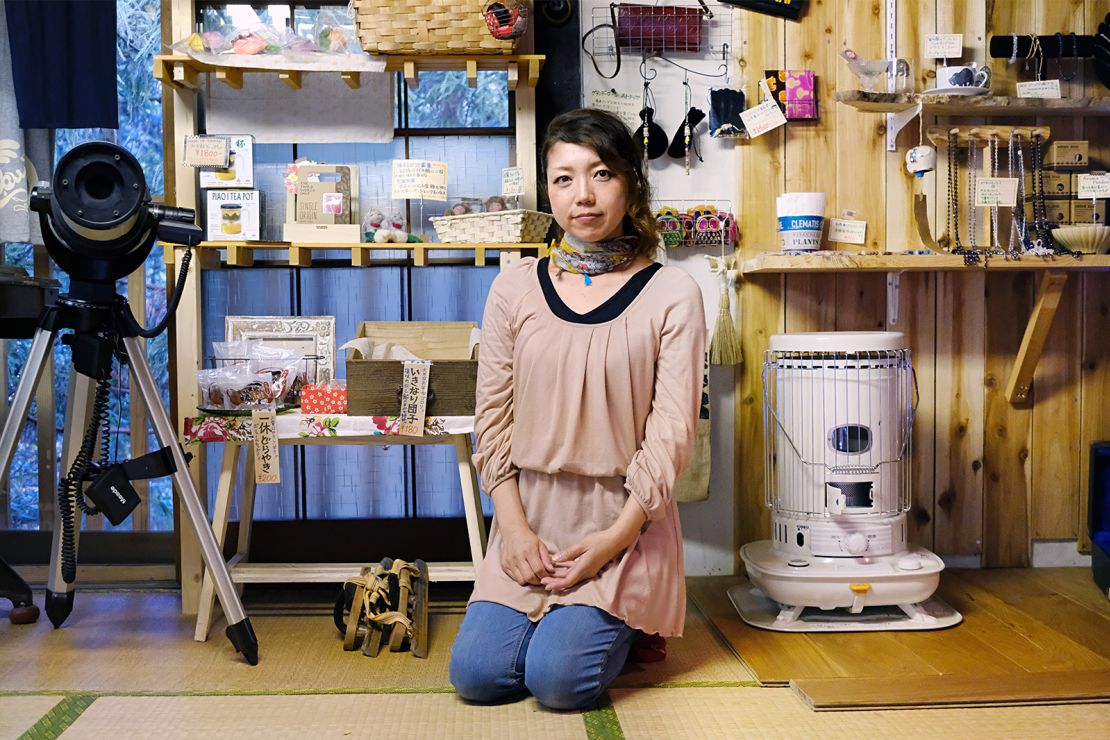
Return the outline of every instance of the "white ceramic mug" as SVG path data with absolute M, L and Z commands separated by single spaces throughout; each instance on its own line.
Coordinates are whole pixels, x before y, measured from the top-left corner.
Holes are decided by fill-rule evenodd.
M 977 87 L 990 88 L 991 70 L 986 66 L 980 67 L 974 64 L 942 67 L 936 71 L 937 88 L 962 87 Z

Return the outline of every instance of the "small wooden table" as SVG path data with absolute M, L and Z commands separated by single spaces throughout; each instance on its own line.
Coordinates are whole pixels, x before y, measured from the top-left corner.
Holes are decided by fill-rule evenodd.
M 469 581 L 474 579 L 485 552 L 487 537 L 482 512 L 477 473 L 471 461 L 473 417 L 430 417 L 426 420 L 424 437 L 403 436 L 397 433 L 398 417 L 365 417 L 334 414 L 282 414 L 277 416 L 277 432 L 280 445 L 415 445 L 440 444 L 453 445 L 456 451 L 472 562 L 429 562 L 429 576 L 431 581 Z M 279 563 L 251 564 L 247 562 L 252 522 L 255 491 L 251 420 L 247 417 L 200 416 L 185 419 L 184 439 L 187 444 L 224 443 L 224 449 L 212 520 L 213 532 L 221 548 L 225 539 L 231 502 L 235 488 L 238 459 L 243 449 L 248 449 L 240 510 L 240 525 L 236 552 L 228 561 L 229 574 L 235 584 L 266 583 L 341 582 L 357 574 L 366 563 Z M 194 638 L 205 642 L 212 622 L 215 601 L 214 586 L 209 573 L 204 572 Z

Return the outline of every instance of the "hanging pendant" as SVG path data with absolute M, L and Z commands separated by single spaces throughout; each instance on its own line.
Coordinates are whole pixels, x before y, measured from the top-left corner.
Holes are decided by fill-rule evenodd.
M 589 274 L 584 274 L 584 283 L 586 286 L 590 286 L 592 284 L 592 280 Z

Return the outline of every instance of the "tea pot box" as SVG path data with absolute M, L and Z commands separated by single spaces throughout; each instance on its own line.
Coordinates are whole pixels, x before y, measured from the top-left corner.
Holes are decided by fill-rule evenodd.
M 469 416 L 474 414 L 478 347 L 470 348 L 471 334 L 478 326 L 472 322 L 361 322 L 355 338 L 371 338 L 376 347 L 390 343 L 403 348 L 418 358 L 431 361 L 426 409 L 426 416 Z M 365 359 L 357 350 L 348 350 L 346 373 L 349 414 L 365 416 L 390 416 L 399 414 L 405 361 L 390 359 Z
M 227 168 L 203 169 L 199 171 L 199 187 L 204 188 L 253 188 L 255 184 L 253 174 L 253 147 L 254 137 L 250 135 L 235 135 L 226 137 L 229 142 L 229 164 Z
M 208 190 L 206 200 L 206 240 L 211 241 L 255 241 L 260 239 L 260 192 L 256 190 Z

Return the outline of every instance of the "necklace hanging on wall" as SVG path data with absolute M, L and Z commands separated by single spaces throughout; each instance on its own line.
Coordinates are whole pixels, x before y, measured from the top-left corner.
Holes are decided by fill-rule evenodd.
M 1078 257 L 1079 253 L 1073 251 L 1057 243 L 1053 237 L 1051 231 L 1056 224 L 1050 224 L 1047 215 L 1047 208 L 1044 190 L 1044 138 L 1040 131 L 1034 130 L 1031 137 L 1032 141 L 1033 157 L 1032 173 L 1034 208 L 1034 227 L 1037 237 L 1033 242 L 1035 250 L 1040 254 L 1064 254 Z
M 991 133 L 988 144 L 989 177 L 994 178 L 998 176 L 998 138 L 996 133 Z M 997 205 L 990 208 L 990 218 L 991 244 L 992 252 L 1001 253 L 1001 246 L 999 236 L 998 222 L 999 210 Z
M 948 200 L 946 212 L 945 233 L 941 240 L 948 250 L 955 253 L 962 253 L 962 248 L 959 232 L 959 219 L 958 192 L 959 186 L 958 163 L 958 135 L 956 129 L 950 129 L 947 134 L 947 161 L 948 165 L 947 180 L 947 190 Z
M 1016 206 L 1011 209 L 1011 225 L 1009 241 L 1009 255 L 1015 259 L 1027 248 L 1027 226 L 1024 207 L 1025 197 L 1025 176 L 1024 157 L 1022 147 L 1022 135 L 1016 131 L 1011 133 L 1007 148 L 1008 166 L 1008 176 L 1017 178 L 1017 187 Z
M 1071 81 L 1076 77 L 1079 67 L 1078 44 L 1078 37 L 1074 32 L 1070 33 L 1072 53 L 1071 73 L 1065 75 L 1063 71 L 1064 47 L 1064 38 L 1061 32 L 1057 32 L 1056 35 L 1058 47 L 1058 55 L 1057 59 L 1058 73 L 1059 78 L 1063 81 Z

